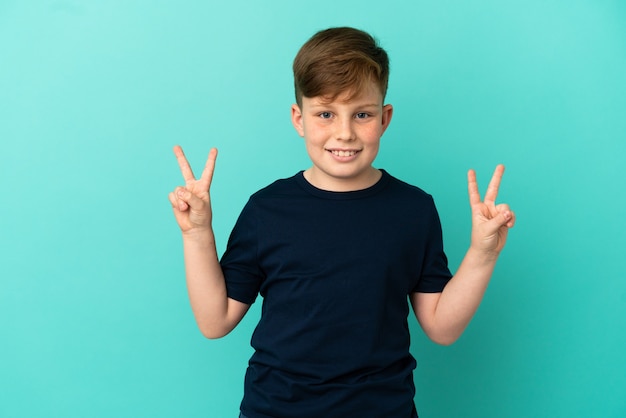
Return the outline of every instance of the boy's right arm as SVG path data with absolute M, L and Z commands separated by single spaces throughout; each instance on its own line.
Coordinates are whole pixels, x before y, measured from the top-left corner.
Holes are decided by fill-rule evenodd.
M 247 304 L 228 298 L 224 278 L 217 254 L 214 235 L 212 228 L 212 213 L 210 199 L 210 189 L 217 153 L 216 148 L 210 151 L 202 176 L 196 180 L 189 164 L 180 146 L 175 146 L 174 151 L 185 181 L 185 186 L 176 188 L 169 196 L 177 222 L 182 231 L 187 286 L 193 313 L 202 334 L 208 338 L 219 338 L 229 333 L 241 320 L 249 308 Z

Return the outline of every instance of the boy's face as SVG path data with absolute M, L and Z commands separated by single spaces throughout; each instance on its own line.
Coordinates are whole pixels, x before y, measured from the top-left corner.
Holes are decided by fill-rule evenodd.
M 346 101 L 348 94 L 341 94 L 333 102 L 328 102 L 322 97 L 302 98 L 302 106 L 292 105 L 292 122 L 299 135 L 304 138 L 308 154 L 314 165 L 304 172 L 305 178 L 313 185 L 321 189 L 333 191 L 348 191 L 364 189 L 374 184 L 380 177 L 380 172 L 372 166 L 379 149 L 380 138 L 388 126 L 392 116 L 392 105 L 382 105 L 382 95 L 377 85 L 373 81 L 358 95 Z

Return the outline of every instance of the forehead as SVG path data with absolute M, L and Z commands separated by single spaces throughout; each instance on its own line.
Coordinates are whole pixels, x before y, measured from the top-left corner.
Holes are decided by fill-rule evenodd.
M 323 95 L 312 97 L 303 97 L 303 104 L 307 104 L 313 106 L 322 106 L 334 104 L 349 105 L 378 105 L 382 106 L 383 97 L 379 87 L 375 82 L 368 82 L 359 90 L 349 90 L 333 95 Z

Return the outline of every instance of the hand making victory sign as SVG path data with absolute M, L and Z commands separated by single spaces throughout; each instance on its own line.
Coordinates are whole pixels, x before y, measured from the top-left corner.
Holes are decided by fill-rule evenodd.
M 492 254 L 496 257 L 505 245 L 509 228 L 513 227 L 515 223 L 515 215 L 506 204 L 495 204 L 504 171 L 504 165 L 498 165 L 495 170 L 489 185 L 483 202 L 481 199 L 476 178 L 476 174 L 474 170 L 468 171 L 468 190 L 472 216 L 472 230 L 471 243 L 472 247 L 487 254 Z
M 182 232 L 187 286 L 192 309 L 200 330 L 208 338 L 219 338 L 229 333 L 239 322 L 248 310 L 249 305 L 228 298 L 225 281 L 218 258 L 212 226 L 212 215 L 210 189 L 217 156 L 217 149 L 213 148 L 209 153 L 201 178 L 196 179 L 181 147 L 175 145 L 174 150 L 185 183 L 185 187 L 177 187 L 168 195 L 177 222 Z
M 214 171 L 217 154 L 217 149 L 213 148 L 209 154 L 204 169 L 200 178 L 196 179 L 190 166 L 180 146 L 174 146 L 174 153 L 176 157 L 182 174 L 185 181 L 185 187 L 177 187 L 174 191 L 169 194 L 169 199 L 172 205 L 175 217 L 183 234 L 196 230 L 207 230 L 211 229 L 212 214 L 210 198 L 210 188 Z
M 504 171 L 504 165 L 498 165 L 492 177 L 483 201 L 481 199 L 474 170 L 468 171 L 468 188 L 472 217 L 471 245 L 456 273 L 445 287 L 442 293 L 415 293 L 411 295 L 411 301 L 419 322 L 426 333 L 432 340 L 442 344 L 449 344 L 457 340 L 471 320 L 481 301 L 493 272 L 499 254 L 506 242 L 508 231 L 515 223 L 515 216 L 507 204 L 495 204 Z

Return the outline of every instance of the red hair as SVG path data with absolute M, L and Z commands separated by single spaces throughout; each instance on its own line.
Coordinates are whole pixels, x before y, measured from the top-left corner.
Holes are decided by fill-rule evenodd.
M 331 101 L 343 93 L 348 93 L 348 100 L 360 93 L 368 82 L 374 81 L 379 88 L 384 99 L 386 94 L 389 75 L 389 60 L 386 51 L 380 47 L 374 38 L 366 32 L 348 27 L 326 29 L 318 32 L 303 45 L 294 59 L 293 66 L 296 102 L 301 106 L 303 97 L 324 97 Z

